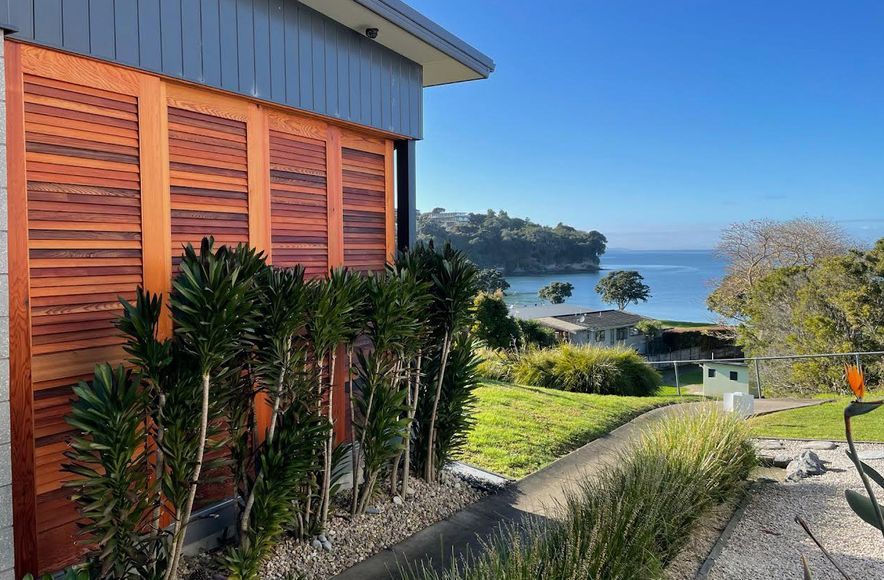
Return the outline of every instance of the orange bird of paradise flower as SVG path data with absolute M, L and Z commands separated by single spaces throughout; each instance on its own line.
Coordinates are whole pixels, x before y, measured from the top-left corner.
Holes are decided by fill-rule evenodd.
M 849 365 L 845 365 L 845 372 L 849 386 L 858 401 L 862 400 L 865 394 L 866 389 L 864 375 L 862 370 L 859 366 L 847 364 Z

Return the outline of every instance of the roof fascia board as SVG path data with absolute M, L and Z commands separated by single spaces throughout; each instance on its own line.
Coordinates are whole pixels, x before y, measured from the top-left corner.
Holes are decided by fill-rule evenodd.
M 403 29 L 423 41 L 460 62 L 484 78 L 488 78 L 494 70 L 495 66 L 492 59 L 449 32 L 399 0 L 353 0 L 353 1 Z

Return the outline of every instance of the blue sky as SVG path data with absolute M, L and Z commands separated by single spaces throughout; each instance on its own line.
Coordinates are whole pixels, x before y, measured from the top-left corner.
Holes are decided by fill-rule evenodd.
M 499 209 L 546 224 L 565 223 L 606 233 L 610 247 L 677 249 L 713 247 L 722 225 L 754 218 L 824 217 L 841 222 L 853 236 L 868 242 L 884 235 L 884 1 L 760 0 L 578 0 L 544 2 L 520 0 L 407 0 L 411 5 L 495 59 L 498 70 L 487 80 L 425 90 L 425 140 L 418 145 L 418 207 L 425 211 L 437 206 L 466 211 Z

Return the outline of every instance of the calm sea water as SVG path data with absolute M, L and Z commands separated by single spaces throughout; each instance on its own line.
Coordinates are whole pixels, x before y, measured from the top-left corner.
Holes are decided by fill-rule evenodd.
M 506 278 L 512 287 L 508 290 L 507 303 L 525 305 L 538 304 L 537 291 L 552 281 L 565 281 L 574 284 L 573 295 L 566 302 L 594 308 L 609 308 L 616 307 L 603 304 L 594 288 L 600 278 L 611 270 L 634 270 L 640 272 L 651 291 L 651 297 L 648 302 L 628 306 L 627 310 L 658 319 L 702 322 L 714 320 L 716 316 L 705 307 L 705 299 L 710 291 L 710 281 L 723 276 L 724 264 L 710 251 L 662 251 L 610 250 L 601 258 L 602 271 L 597 273 L 563 274 L 536 276 L 516 276 Z

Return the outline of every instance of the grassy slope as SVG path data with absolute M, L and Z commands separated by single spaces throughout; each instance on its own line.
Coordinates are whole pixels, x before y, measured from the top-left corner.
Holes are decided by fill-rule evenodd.
M 676 397 L 667 396 L 649 397 L 624 397 L 581 394 L 541 388 L 489 382 L 477 389 L 476 426 L 470 434 L 462 458 L 467 463 L 514 478 L 524 477 L 565 454 L 627 422 L 642 412 L 679 401 Z
M 851 399 L 849 397 L 841 397 L 830 403 L 767 415 L 752 420 L 753 434 L 759 437 L 844 440 L 843 409 Z M 884 409 L 856 418 L 853 421 L 854 438 L 859 441 L 884 441 Z

